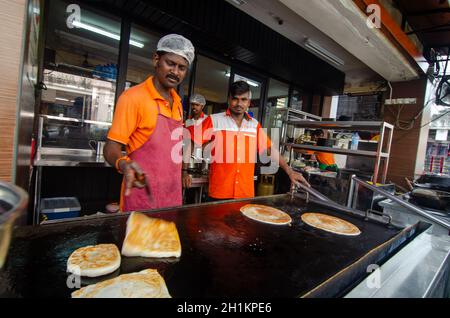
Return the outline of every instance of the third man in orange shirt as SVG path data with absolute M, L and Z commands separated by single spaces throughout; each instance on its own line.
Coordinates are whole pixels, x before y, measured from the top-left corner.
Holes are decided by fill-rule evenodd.
M 200 126 L 189 128 L 191 138 L 197 145 L 201 145 L 212 142 L 212 151 L 213 161 L 210 167 L 209 184 L 209 196 L 211 200 L 221 200 L 251 198 L 255 196 L 254 185 L 254 174 L 256 158 L 256 154 L 262 154 L 269 149 L 272 158 L 288 175 L 292 183 L 299 183 L 308 184 L 301 174 L 294 172 L 280 155 L 276 147 L 271 147 L 271 143 L 258 121 L 250 116 L 247 112 L 251 103 L 251 92 L 250 87 L 244 80 L 232 84 L 229 93 L 227 112 L 209 116 Z M 191 182 L 190 177 L 185 173 L 183 183 L 189 188 Z

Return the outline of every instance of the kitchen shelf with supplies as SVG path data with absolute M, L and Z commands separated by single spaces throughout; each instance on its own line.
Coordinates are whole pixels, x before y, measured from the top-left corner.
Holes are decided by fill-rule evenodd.
M 266 119 L 269 136 L 272 138 L 276 137 L 272 135 L 272 130 L 277 129 L 281 132 L 279 136 L 281 137 L 280 141 L 283 141 L 286 135 L 295 135 L 299 133 L 298 129 L 293 126 L 288 126 L 283 123 L 292 120 L 304 120 L 320 121 L 323 119 L 321 117 L 302 111 L 290 108 L 271 108 L 268 118 Z
M 293 150 L 305 150 L 337 154 L 355 157 L 366 157 L 374 159 L 374 164 L 372 181 L 378 183 L 386 183 L 386 179 L 389 163 L 390 154 L 394 130 L 394 126 L 388 123 L 379 121 L 375 122 L 336 121 L 319 121 L 297 120 L 286 120 L 283 126 L 293 126 L 304 129 L 321 129 L 336 132 L 352 132 L 350 133 L 364 132 L 377 133 L 379 137 L 376 143 L 370 143 L 371 146 L 376 146 L 376 150 L 361 149 L 362 147 L 355 149 L 348 149 L 319 146 L 308 144 L 302 144 L 294 142 L 287 142 L 287 136 L 285 133 L 283 136 L 281 147 L 289 152 L 290 163 L 292 166 Z

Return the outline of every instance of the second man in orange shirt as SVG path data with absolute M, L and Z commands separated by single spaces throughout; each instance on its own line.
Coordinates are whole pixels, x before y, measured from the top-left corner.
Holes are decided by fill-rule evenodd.
M 190 137 L 195 144 L 202 145 L 211 142 L 213 159 L 210 167 L 209 184 L 209 196 L 211 200 L 221 200 L 251 198 L 255 196 L 254 185 L 254 173 L 257 154 L 271 153 L 271 159 L 277 167 L 281 167 L 288 175 L 292 183 L 302 183 L 309 186 L 301 174 L 293 171 L 287 164 L 276 148 L 271 143 L 258 121 L 250 116 L 247 112 L 251 103 L 251 92 L 250 87 L 246 82 L 240 81 L 232 84 L 229 93 L 228 108 L 227 112 L 209 116 L 200 126 L 189 126 Z M 190 181 L 184 183 L 189 187 Z M 184 177 L 189 177 L 186 173 Z

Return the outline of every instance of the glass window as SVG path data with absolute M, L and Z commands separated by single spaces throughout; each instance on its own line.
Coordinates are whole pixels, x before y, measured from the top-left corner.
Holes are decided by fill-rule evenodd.
M 268 93 L 268 103 L 272 107 L 281 108 L 285 108 L 288 106 L 289 90 L 289 85 L 273 79 L 270 79 L 270 81 Z
M 42 142 L 43 146 L 83 149 L 89 149 L 89 139 L 106 140 L 106 135 L 111 123 L 114 110 L 117 70 L 121 25 L 119 20 L 96 13 L 69 2 L 59 0 L 49 1 L 49 18 L 47 32 L 44 62 L 44 83 L 48 89 L 43 91 L 40 110 L 40 114 L 43 118 L 41 130 L 43 137 Z
M 283 113 L 277 112 L 277 109 L 288 108 L 289 90 L 289 85 L 273 79 L 270 79 L 268 93 L 268 97 L 265 112 L 265 116 L 264 127 L 267 128 L 278 127 Z
M 203 95 L 207 102 L 205 109 L 207 114 L 219 113 L 225 111 L 227 108 L 227 98 L 229 86 L 229 79 L 231 71 L 230 66 L 221 63 L 199 55 L 197 63 L 195 83 L 194 93 Z
M 299 91 L 294 89 L 292 93 L 290 107 L 294 109 L 299 110 L 301 111 L 303 108 L 303 106 L 306 96 L 305 96 Z
M 155 33 L 150 33 L 141 29 L 140 27 L 133 25 L 131 29 L 130 38 L 134 45 L 130 45 L 129 49 L 129 53 L 127 75 L 127 88 L 134 86 L 143 82 L 150 76 L 154 75 L 154 69 L 152 63 L 152 58 L 156 50 L 157 44 L 160 38 L 160 35 Z

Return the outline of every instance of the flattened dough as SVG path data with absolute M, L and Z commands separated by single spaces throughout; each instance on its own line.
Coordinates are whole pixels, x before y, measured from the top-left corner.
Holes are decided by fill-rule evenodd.
M 171 298 L 164 280 L 155 269 L 149 269 L 139 272 L 139 273 L 125 274 L 113 279 L 109 280 L 93 285 L 88 286 L 72 293 L 72 298 Z
M 292 218 L 286 213 L 280 210 L 276 209 L 272 207 L 260 205 L 249 204 L 242 207 L 240 210 L 245 216 L 256 221 L 262 222 L 267 224 L 278 225 L 286 225 L 291 224 Z
M 175 223 L 159 219 L 147 217 L 143 214 L 134 212 L 130 216 L 127 222 L 126 236 L 122 248 L 122 255 L 129 257 L 147 257 L 158 258 L 181 257 L 181 245 L 177 229 Z
M 340 235 L 351 236 L 357 236 L 361 234 L 361 232 L 358 227 L 344 220 L 331 216 L 319 213 L 306 213 L 301 216 L 302 221 L 307 224 L 313 227 L 329 232 Z
M 106 275 L 114 272 L 120 267 L 121 261 L 121 255 L 116 245 L 112 244 L 102 244 L 94 246 L 89 246 L 78 249 L 71 254 L 67 262 L 67 271 L 70 273 L 86 277 L 97 277 Z

